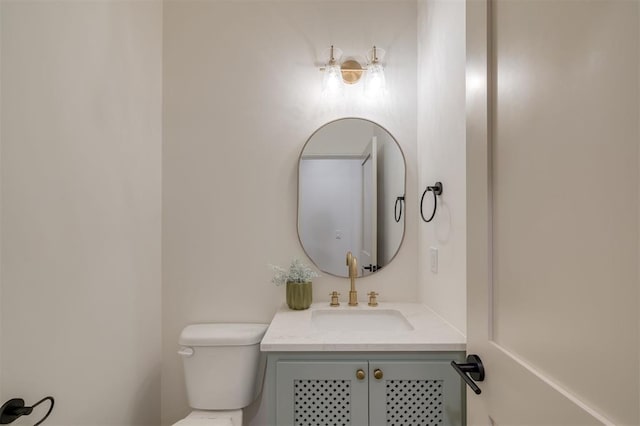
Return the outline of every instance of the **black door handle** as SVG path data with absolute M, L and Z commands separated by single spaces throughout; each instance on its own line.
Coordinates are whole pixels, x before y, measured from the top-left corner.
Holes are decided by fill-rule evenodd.
M 484 367 L 479 356 L 474 354 L 472 354 L 467 356 L 466 363 L 456 363 L 455 361 L 451 361 L 451 365 L 467 384 L 476 394 L 480 394 L 481 390 L 474 381 L 483 381 L 485 377 Z

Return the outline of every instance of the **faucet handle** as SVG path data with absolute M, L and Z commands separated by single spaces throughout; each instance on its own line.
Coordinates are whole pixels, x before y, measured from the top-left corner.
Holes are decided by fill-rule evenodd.
M 378 306 L 377 297 L 380 294 L 372 290 L 372 292 L 367 293 L 369 297 L 369 301 L 368 305 L 373 307 Z
M 341 294 L 336 291 L 334 291 L 328 295 L 332 296 L 331 297 L 331 299 L 330 306 L 335 307 L 339 306 L 340 305 L 338 296 Z

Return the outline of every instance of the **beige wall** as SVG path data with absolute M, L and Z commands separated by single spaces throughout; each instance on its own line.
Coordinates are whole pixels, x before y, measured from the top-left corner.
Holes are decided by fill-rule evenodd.
M 340 155 L 362 155 L 362 153 L 370 142 L 375 130 L 375 125 L 366 121 L 338 120 L 324 127 L 314 134 L 311 142 L 304 147 L 304 152 L 305 156 Z
M 418 143 L 419 197 L 426 187 L 440 180 L 443 184 L 443 194 L 439 199 L 437 214 L 432 222 L 426 224 L 419 218 L 418 275 L 420 299 L 461 331 L 466 332 L 466 203 L 465 76 L 465 5 L 463 0 L 419 0 L 418 5 Z M 430 267 L 430 246 L 438 250 L 438 273 L 433 273 Z M 424 204 L 425 216 L 429 215 L 433 203 L 431 194 L 427 194 Z
M 350 2 L 219 2 L 167 1 L 164 10 L 164 86 L 163 203 L 163 337 L 162 422 L 169 423 L 188 413 L 177 343 L 179 333 L 186 324 L 204 321 L 239 321 L 268 322 L 284 300 L 284 289 L 273 287 L 268 263 L 287 264 L 293 256 L 305 257 L 296 235 L 296 178 L 298 154 L 313 131 L 326 122 L 343 116 L 360 116 L 378 122 L 395 136 L 407 156 L 407 233 L 397 259 L 384 270 L 358 283 L 361 299 L 368 290 L 379 290 L 381 300 L 415 301 L 417 297 L 416 176 L 416 5 L 414 1 Z M 388 51 L 386 56 L 389 93 L 385 102 L 374 103 L 361 96 L 361 85 L 350 87 L 342 102 L 330 102 L 320 96 L 322 75 L 316 67 L 326 59 L 320 53 L 333 42 L 349 55 L 363 55 L 375 43 Z M 315 301 L 327 300 L 330 290 L 346 290 L 348 280 L 327 276 L 314 280 Z M 261 423 L 259 413 L 252 424 Z
M 47 425 L 155 425 L 159 424 L 160 339 L 160 260 L 162 3 L 149 1 L 36 2 L 2 1 L 0 31 L 2 41 L 0 199 L 3 208 L 1 221 L 2 345 L 2 394 L 6 397 L 24 397 L 29 403 L 49 394 L 56 398 L 56 407 Z

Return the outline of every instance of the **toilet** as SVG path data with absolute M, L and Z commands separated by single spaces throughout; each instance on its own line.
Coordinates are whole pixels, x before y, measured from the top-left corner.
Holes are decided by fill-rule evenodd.
M 260 354 L 259 344 L 268 326 L 264 324 L 218 324 L 195 324 L 185 327 L 179 338 L 180 349 L 178 353 L 182 356 L 189 406 L 194 409 L 188 416 L 174 424 L 174 426 L 242 426 L 242 409 L 252 403 L 261 391 L 264 366 Z

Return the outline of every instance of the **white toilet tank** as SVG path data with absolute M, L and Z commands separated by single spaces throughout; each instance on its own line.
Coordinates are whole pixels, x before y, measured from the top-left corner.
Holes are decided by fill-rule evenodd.
M 257 397 L 261 384 L 262 366 L 260 360 L 259 344 L 268 326 L 264 324 L 196 324 L 185 327 L 180 336 L 179 343 L 181 347 L 179 353 L 183 359 L 184 371 L 189 404 L 192 408 L 203 410 L 233 410 L 246 407 Z

